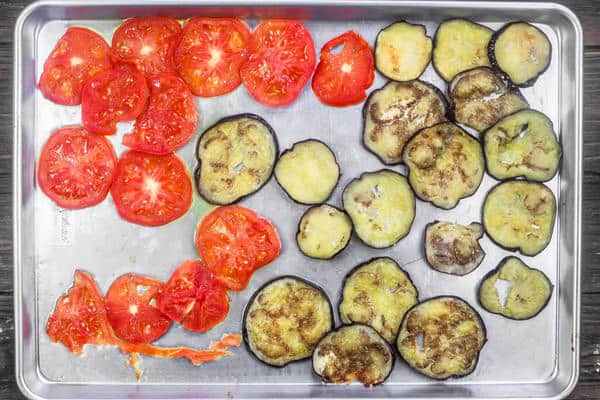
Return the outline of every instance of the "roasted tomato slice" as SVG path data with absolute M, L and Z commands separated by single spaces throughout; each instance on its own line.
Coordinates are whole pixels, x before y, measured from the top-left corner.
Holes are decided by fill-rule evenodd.
M 87 28 L 71 27 L 58 41 L 49 57 L 45 62 L 44 67 L 38 86 L 45 98 L 62 105 L 79 105 L 81 101 L 81 94 L 85 82 L 99 72 L 111 67 L 110 47 L 103 37 Z
M 292 20 L 276 19 L 262 21 L 253 32 L 248 49 L 249 55 L 247 61 L 243 63 L 240 72 L 244 84 L 250 95 L 257 101 L 269 107 L 278 107 L 285 106 L 291 103 L 297 98 L 313 72 L 316 60 L 316 56 L 313 41 L 309 32 L 301 23 Z
M 198 17 L 189 20 L 184 27 L 180 41 L 175 51 L 175 65 L 178 73 L 186 82 L 195 95 L 203 97 L 210 97 L 222 95 L 232 91 L 240 85 L 241 81 L 239 71 L 241 63 L 248 57 L 246 48 L 250 39 L 250 30 L 244 22 L 236 18 L 220 18 Z
M 42 191 L 59 206 L 70 209 L 78 209 L 98 204 L 105 199 L 115 176 L 117 164 L 117 159 L 114 149 L 106 138 L 88 133 L 84 128 L 76 126 L 59 129 L 52 133 L 42 150 L 37 168 L 37 181 Z
M 198 226 L 195 239 L 197 250 L 204 264 L 229 289 L 237 291 L 243 290 L 247 285 L 254 271 L 272 261 L 279 255 L 281 248 L 280 238 L 273 224 L 249 209 L 238 205 L 232 205 L 217 208 L 204 217 Z
M 119 277 L 111 285 L 105 297 L 105 303 L 108 319 L 117 337 L 132 343 L 149 343 L 157 339 L 166 333 L 172 321 L 152 304 L 156 302 L 157 294 L 163 285 L 162 281 L 142 275 L 132 274 L 127 274 Z
M 121 157 L 118 164 L 116 177 L 111 188 L 111 194 L 120 216 L 127 221 L 148 226 L 157 226 L 166 224 L 178 218 L 187 212 L 192 202 L 192 189 L 191 180 L 185 163 L 174 154 L 160 156 L 131 151 L 127 151 Z
M 82 94 L 82 118 L 84 127 L 90 132 L 98 134 L 110 135 L 116 133 L 116 123 L 134 120 L 144 109 L 149 93 L 145 77 L 133 66 L 129 64 L 121 64 L 97 74 L 85 84 Z
M 368 43 L 358 34 L 353 31 L 349 31 L 334 38 L 325 44 L 321 50 L 320 60 L 312 80 L 312 88 L 315 94 L 323 103 L 334 106 L 345 106 L 358 103 L 365 99 L 366 95 L 365 91 L 372 85 L 374 78 L 374 60 L 372 50 Z
M 229 311 L 229 301 L 226 289 L 219 280 L 197 260 L 187 260 L 178 266 L 162 289 L 157 298 L 157 307 L 166 315 L 173 320 L 180 323 L 187 329 L 199 332 L 204 332 L 211 329 L 225 319 Z

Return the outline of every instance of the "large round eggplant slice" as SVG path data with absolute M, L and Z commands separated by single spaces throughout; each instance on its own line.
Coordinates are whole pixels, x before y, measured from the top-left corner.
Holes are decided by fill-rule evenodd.
M 377 70 L 387 78 L 397 81 L 410 81 L 419 78 L 424 71 L 431 60 L 432 44 L 432 40 L 427 34 L 425 26 L 418 24 L 412 24 L 404 21 L 400 21 L 392 24 L 381 30 L 377 36 L 375 47 L 375 63 Z
M 373 91 L 366 102 L 363 111 L 364 120 L 363 141 L 365 147 L 376 155 L 386 164 L 399 164 L 402 160 L 402 152 L 405 144 L 413 134 L 421 129 L 446 120 L 446 101 L 442 93 L 432 85 L 418 80 L 407 82 L 390 82 L 380 89 Z
M 314 139 L 310 139 L 296 143 L 289 149 L 282 153 L 276 165 L 274 174 L 278 183 L 294 201 L 304 204 L 317 204 L 322 203 L 328 199 L 337 184 L 340 174 L 340 169 L 334 154 L 327 145 L 320 141 Z
M 466 125 L 480 132 L 484 131 L 503 117 L 517 111 L 528 107 L 527 101 L 516 88 L 511 88 L 506 80 L 491 69 L 486 67 L 481 67 L 460 73 L 450 82 L 449 91 L 451 103 L 451 112 L 456 122 Z
M 523 255 L 533 256 L 542 251 L 549 243 L 552 235 L 556 211 L 556 201 L 552 192 L 544 184 L 516 180 L 512 180 L 497 185 L 489 192 L 484 202 L 482 219 L 485 230 L 491 239 L 499 245 L 510 250 L 519 250 Z
M 392 344 L 396 337 L 403 317 L 407 310 L 418 302 L 418 293 L 408 273 L 401 269 L 393 259 L 386 257 L 373 259 L 354 268 L 347 276 L 344 281 L 341 300 L 338 308 L 341 321 L 347 324 L 355 322 L 371 326 L 388 342 Z
M 445 209 L 449 209 L 455 207 L 460 199 L 472 195 L 480 185 L 485 169 L 485 162 L 480 142 L 454 123 L 444 122 L 420 131 L 405 145 L 403 156 L 403 160 L 409 169 L 408 177 L 410 185 L 421 200 L 432 202 L 435 206 Z
M 542 182 L 551 179 L 557 172 L 562 152 L 550 119 L 540 112 L 528 109 L 519 111 L 503 118 L 483 134 L 483 144 L 488 173 L 495 178 L 501 180 L 517 177 L 523 177 L 529 180 Z
M 344 211 L 327 204 L 318 206 L 314 206 L 308 209 L 301 218 L 298 227 L 296 238 L 297 243 L 302 253 L 309 257 L 319 259 L 331 259 L 346 247 L 351 237 L 352 229 L 352 222 L 350 218 Z
M 431 267 L 439 272 L 462 276 L 471 272 L 477 268 L 485 257 L 485 253 L 479 244 L 479 240 L 483 235 L 483 228 L 481 224 L 474 222 L 467 226 L 455 223 L 447 222 L 435 222 L 427 225 L 425 232 L 425 246 L 426 260 Z
M 273 366 L 282 367 L 293 361 L 309 358 L 318 341 L 333 328 L 333 311 L 330 301 L 322 289 L 300 278 L 291 276 L 283 276 L 275 279 L 267 283 L 252 296 L 245 310 L 242 329 L 244 338 L 248 348 L 260 361 Z
M 444 21 L 439 26 L 434 37 L 433 60 L 433 66 L 438 73 L 445 81 L 449 82 L 459 73 L 474 68 L 482 66 L 491 66 L 488 56 L 488 44 L 494 32 L 487 27 L 465 19 L 459 18 Z
M 553 291 L 553 286 L 548 277 L 541 271 L 528 266 L 516 257 L 507 257 L 500 262 L 497 268 L 485 275 L 479 287 L 479 301 L 482 307 L 488 311 L 511 319 L 524 320 L 532 318 L 539 314 L 548 303 Z M 504 287 L 504 293 L 498 286 Z
M 314 351 L 312 358 L 314 371 L 326 382 L 330 382 L 338 384 L 359 381 L 364 385 L 370 387 L 384 382 L 392 371 L 394 363 L 394 353 L 389 344 L 371 327 L 359 324 L 344 325 L 329 333 L 321 339 Z
M 453 377 L 461 377 L 470 374 L 476 367 L 480 352 L 487 339 L 485 325 L 477 312 L 466 302 L 458 297 L 450 296 L 442 296 L 429 299 L 416 305 L 407 312 L 402 322 L 397 341 L 397 346 L 400 355 L 410 367 L 428 377 L 441 380 Z
M 525 87 L 533 85 L 539 76 L 548 68 L 551 59 L 552 47 L 548 38 L 540 29 L 526 22 L 519 21 L 509 23 L 496 32 L 489 43 L 488 54 L 492 64 L 508 76 L 511 81 L 518 86 Z
M 364 173 L 358 178 L 351 181 L 344 190 L 342 198 L 344 208 L 352 220 L 356 234 L 368 246 L 376 248 L 382 248 L 391 246 L 408 234 L 415 216 L 415 197 L 405 177 L 391 170 L 382 170 L 375 172 Z
M 260 117 L 252 114 L 241 114 L 224 118 L 204 131 L 198 142 L 196 153 L 199 164 L 195 171 L 195 177 L 199 194 L 209 203 L 221 205 L 231 204 L 260 189 L 271 177 L 278 152 L 278 148 L 275 133 L 268 123 Z

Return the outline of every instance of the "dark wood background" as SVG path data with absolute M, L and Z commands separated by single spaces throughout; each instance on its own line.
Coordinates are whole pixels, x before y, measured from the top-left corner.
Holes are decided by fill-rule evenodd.
M 569 7 L 580 17 L 584 30 L 584 99 L 583 132 L 584 136 L 583 217 L 582 264 L 581 367 L 579 383 L 569 399 L 600 399 L 600 0 L 585 0 L 559 1 Z M 30 1 L 23 0 L 15 1 L 0 0 L 0 399 L 12 399 L 23 398 L 15 382 L 14 371 L 14 329 L 12 272 L 13 268 L 12 223 L 12 129 L 13 125 L 12 106 L 12 63 L 14 22 L 21 11 Z

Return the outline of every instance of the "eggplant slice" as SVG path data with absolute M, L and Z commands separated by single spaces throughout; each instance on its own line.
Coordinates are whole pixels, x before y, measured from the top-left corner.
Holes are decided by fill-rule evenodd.
M 497 179 L 502 180 L 518 177 L 523 177 L 529 180 L 541 182 L 551 179 L 557 172 L 562 154 L 561 147 L 559 143 L 551 121 L 548 117 L 538 111 L 527 109 L 515 113 L 505 117 L 485 132 L 483 139 L 484 152 L 486 157 L 487 169 L 490 175 Z
M 359 381 L 365 386 L 370 387 L 384 382 L 390 374 L 394 365 L 394 352 L 388 343 L 371 327 L 359 324 L 344 325 L 329 333 L 318 343 L 312 357 L 313 369 L 324 381 L 338 384 Z
M 271 366 L 282 367 L 293 361 L 304 359 L 310 357 L 316 345 L 323 336 L 333 328 L 334 319 L 332 306 L 325 292 L 317 286 L 298 277 L 290 276 L 282 276 L 267 283 L 252 296 L 245 310 L 243 322 L 243 335 L 249 351 L 261 361 Z
M 474 222 L 467 226 L 449 222 L 435 222 L 427 225 L 425 233 L 425 250 L 427 262 L 431 267 L 439 272 L 462 276 L 471 272 L 479 266 L 485 257 L 485 253 L 479 244 L 479 240 L 483 235 L 483 228 L 481 224 Z
M 296 238 L 297 243 L 302 253 L 309 257 L 319 259 L 330 259 L 345 249 L 350 240 L 352 231 L 352 222 L 350 218 L 344 211 L 327 204 L 318 206 L 314 206 L 308 209 L 301 218 L 298 227 Z
M 407 312 L 403 320 L 397 340 L 397 345 L 400 355 L 410 367 L 428 377 L 441 380 L 453 377 L 461 377 L 470 374 L 476 367 L 480 352 L 486 341 L 486 328 L 478 313 L 466 302 L 458 297 L 450 296 L 441 296 L 429 299 L 416 305 Z
M 483 225 L 490 238 L 499 245 L 510 250 L 519 250 L 523 255 L 533 256 L 542 251 L 549 243 L 553 233 L 553 229 L 556 212 L 556 201 L 552 192 L 544 184 L 516 180 L 512 180 L 497 185 L 488 193 L 483 206 Z
M 196 156 L 199 162 L 195 174 L 198 192 L 209 203 L 220 205 L 232 204 L 244 197 L 258 191 L 271 177 L 278 152 L 278 147 L 274 130 L 259 116 L 251 114 L 241 114 L 224 118 L 204 131 L 199 140 L 196 151 Z
M 457 74 L 450 84 L 449 89 L 451 104 L 451 112 L 456 122 L 466 125 L 480 132 L 487 129 L 503 117 L 528 107 L 528 103 L 517 89 L 509 86 L 508 82 L 490 68 L 481 67 Z
M 368 246 L 376 248 L 390 247 L 408 234 L 415 216 L 415 197 L 405 177 L 391 170 L 381 170 L 376 172 L 364 173 L 358 178 L 351 181 L 344 190 L 342 197 L 344 208 L 352 220 L 356 234 Z
M 445 98 L 439 90 L 430 84 L 417 80 L 409 82 L 389 82 L 383 87 L 372 92 L 366 102 L 363 111 L 364 122 L 363 141 L 365 147 L 379 157 L 384 164 L 399 164 L 402 160 L 402 152 L 405 144 L 413 134 L 422 129 L 446 120 L 447 107 Z
M 386 257 L 373 259 L 354 268 L 347 276 L 344 281 L 341 300 L 338 308 L 341 321 L 346 324 L 353 323 L 359 323 L 371 326 L 389 343 L 393 343 L 397 335 L 403 317 L 407 310 L 418 302 L 418 293 L 408 273 L 401 269 L 393 259 Z
M 427 34 L 425 26 L 418 24 L 413 24 L 403 21 L 398 21 L 382 29 L 377 36 L 375 47 L 375 64 L 378 71 L 386 77 L 392 80 L 399 81 L 410 81 L 419 78 L 422 74 L 431 60 L 432 44 L 432 40 Z
M 488 311 L 511 319 L 524 320 L 532 318 L 539 314 L 548 303 L 553 291 L 553 286 L 548 277 L 541 271 L 530 267 L 517 257 L 507 257 L 500 262 L 497 268 L 485 275 L 479 287 L 479 301 L 482 307 Z M 506 293 L 501 294 L 496 286 L 500 281 L 504 281 L 504 287 L 509 286 Z
M 409 169 L 408 177 L 410 185 L 421 200 L 432 202 L 435 206 L 445 209 L 450 209 L 456 206 L 460 199 L 472 195 L 480 185 L 485 169 L 485 163 L 482 149 L 478 140 L 471 136 L 456 124 L 449 122 L 444 122 L 420 131 L 405 145 L 403 156 L 403 160 Z

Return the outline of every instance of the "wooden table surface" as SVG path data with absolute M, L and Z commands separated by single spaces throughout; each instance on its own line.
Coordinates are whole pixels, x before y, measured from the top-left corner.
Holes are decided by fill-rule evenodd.
M 581 335 L 581 363 L 579 383 L 569 399 L 600 399 L 600 1 L 593 0 L 559 1 L 571 8 L 579 17 L 584 29 L 584 106 L 583 125 L 584 145 L 583 208 L 582 268 Z M 10 1 L 0 0 L 0 399 L 12 399 L 23 398 L 15 382 L 14 371 L 14 331 L 12 271 L 13 263 L 12 211 L 12 77 L 13 29 L 17 16 L 30 1 Z

